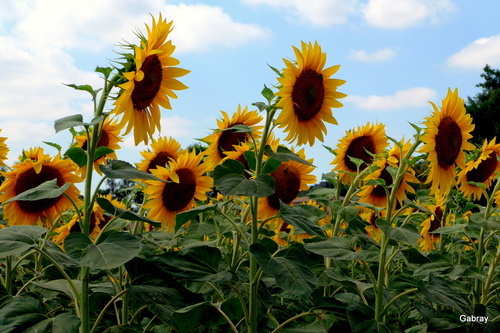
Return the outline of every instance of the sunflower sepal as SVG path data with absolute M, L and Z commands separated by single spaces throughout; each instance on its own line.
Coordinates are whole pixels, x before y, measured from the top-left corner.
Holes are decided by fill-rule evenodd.
M 33 201 L 51 198 L 56 198 L 62 195 L 71 185 L 71 183 L 66 183 L 60 187 L 57 184 L 57 179 L 53 179 L 43 183 L 38 186 L 25 191 L 17 195 L 2 203 L 4 205 L 14 201 Z

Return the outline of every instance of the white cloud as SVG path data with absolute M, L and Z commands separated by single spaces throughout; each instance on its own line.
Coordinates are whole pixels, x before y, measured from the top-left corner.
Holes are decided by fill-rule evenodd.
M 431 89 L 424 87 L 409 88 L 411 89 L 397 91 L 394 95 L 381 96 L 373 95 L 366 97 L 361 96 L 349 95 L 346 99 L 355 105 L 360 108 L 372 110 L 382 110 L 397 109 L 407 107 L 413 107 L 424 106 L 429 101 L 435 99 L 437 95 L 436 92 Z
M 364 62 L 384 62 L 390 60 L 396 56 L 396 52 L 390 48 L 386 48 L 370 52 L 365 51 L 367 50 L 350 50 L 350 58 L 351 58 L 357 61 Z
M 243 0 L 244 3 L 254 5 L 258 5 L 262 4 L 271 6 L 279 10 L 285 10 L 287 14 L 291 15 L 290 20 L 297 18 L 303 21 L 319 26 L 330 26 L 334 24 L 341 24 L 347 22 L 347 17 L 356 11 L 358 0 L 273 0 Z
M 449 65 L 457 67 L 482 69 L 487 64 L 491 66 L 500 66 L 500 35 L 496 35 L 488 38 L 481 38 L 476 40 L 448 58 L 447 63 Z
M 368 24 L 379 27 L 386 28 L 406 28 L 430 21 L 434 23 L 438 22 L 446 15 L 454 11 L 456 6 L 449 0 L 369 0 L 362 10 L 364 17 Z
M 165 11 L 174 22 L 174 29 L 172 33 L 172 39 L 177 46 L 176 51 L 185 52 L 205 50 L 220 46 L 232 48 L 250 42 L 267 38 L 271 35 L 270 31 L 255 24 L 237 23 L 220 7 L 215 7 L 202 4 L 194 4 L 192 5 L 180 4 L 178 5 L 167 5 Z

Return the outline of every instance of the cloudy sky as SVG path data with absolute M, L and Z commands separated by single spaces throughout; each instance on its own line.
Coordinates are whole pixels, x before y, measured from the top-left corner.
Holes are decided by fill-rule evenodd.
M 327 55 L 327 66 L 342 65 L 336 77 L 348 82 L 338 90 L 347 94 L 343 108 L 333 110 L 339 126 L 329 125 L 325 145 L 335 147 L 347 129 L 371 122 L 385 123 L 387 135 L 398 139 L 413 136 L 413 130 L 407 122 L 420 123 L 432 110 L 428 100 L 440 104 L 448 88 L 458 88 L 461 97 L 476 96 L 483 67 L 487 64 L 500 69 L 500 2 L 496 0 L 201 0 L 194 1 L 144 0 L 3 0 L 0 15 L 0 135 L 8 137 L 10 164 L 18 157 L 24 148 L 43 145 L 42 141 L 55 142 L 66 148 L 70 141 L 69 133 L 54 133 L 53 121 L 61 117 L 81 113 L 89 121 L 93 115 L 90 95 L 67 88 L 63 83 L 90 84 L 98 89 L 103 81 L 92 71 L 97 66 L 109 66 L 110 60 L 117 59 L 118 44 L 123 40 L 135 43 L 134 29 L 145 31 L 144 24 L 151 21 L 149 13 L 156 15 L 160 12 L 169 20 L 174 20 L 173 42 L 177 47 L 174 54 L 181 62 L 180 67 L 193 71 L 181 80 L 190 88 L 178 93 L 179 99 L 172 101 L 173 110 L 163 110 L 162 135 L 175 137 L 184 147 L 209 134 L 222 110 L 232 113 L 240 103 L 242 107 L 261 100 L 260 92 L 264 84 L 271 87 L 277 83 L 275 75 L 266 65 L 284 68 L 282 58 L 294 57 L 292 45 L 299 46 L 301 41 L 318 41 Z M 329 164 L 333 158 L 321 144 L 306 148 L 307 157 L 315 159 L 318 176 L 331 170 Z M 144 146 L 134 147 L 132 136 L 127 136 L 118 157 L 131 162 L 138 162 Z M 46 151 L 56 153 L 55 149 L 47 146 Z

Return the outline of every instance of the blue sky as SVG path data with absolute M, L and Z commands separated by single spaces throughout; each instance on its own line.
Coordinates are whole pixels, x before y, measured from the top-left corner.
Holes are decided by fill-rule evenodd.
M 275 75 L 266 65 L 284 68 L 283 58 L 294 57 L 292 45 L 299 46 L 301 41 L 318 41 L 327 55 L 327 66 L 342 65 L 335 77 L 348 81 L 338 90 L 347 94 L 343 108 L 332 110 L 340 125 L 329 125 L 324 145 L 335 147 L 347 129 L 371 122 L 385 123 L 387 135 L 397 139 L 415 134 L 408 122 L 419 123 L 433 110 L 428 100 L 440 105 L 448 88 L 459 88 L 460 97 L 475 96 L 483 67 L 487 64 L 500 69 L 500 2 L 495 0 L 227 0 L 170 1 L 166 0 L 99 0 L 77 1 L 37 0 L 3 0 L 0 15 L 0 62 L 2 66 L 0 77 L 0 135 L 8 137 L 7 143 L 11 149 L 8 163 L 13 163 L 25 148 L 43 145 L 42 141 L 56 142 L 66 148 L 70 140 L 68 133 L 54 133 L 53 121 L 61 117 L 81 112 L 87 120 L 92 117 L 92 102 L 86 94 L 66 88 L 62 83 L 91 84 L 97 89 L 102 81 L 92 70 L 97 66 L 107 66 L 110 59 L 116 59 L 117 44 L 123 39 L 135 43 L 134 29 L 145 31 L 144 24 L 151 21 L 149 14 L 161 13 L 176 26 L 170 37 L 177 48 L 174 54 L 181 62 L 180 67 L 191 70 L 182 80 L 190 89 L 178 93 L 179 98 L 172 101 L 173 110 L 163 110 L 161 135 L 175 137 L 184 147 L 209 134 L 222 110 L 232 114 L 239 104 L 246 106 L 261 99 L 260 92 L 264 84 L 271 87 L 277 83 Z M 330 170 L 333 157 L 319 142 L 313 147 L 306 146 L 307 158 L 314 158 L 317 177 Z M 118 152 L 119 158 L 131 162 L 139 162 L 145 146 L 134 147 L 130 134 L 122 144 L 123 149 Z M 46 146 L 48 152 L 55 153 L 55 149 Z

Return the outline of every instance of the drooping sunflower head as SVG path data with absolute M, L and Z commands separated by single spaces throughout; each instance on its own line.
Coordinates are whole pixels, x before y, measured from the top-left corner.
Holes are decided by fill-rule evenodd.
M 215 168 L 227 155 L 226 152 L 232 151 L 236 150 L 235 146 L 239 146 L 243 143 L 247 143 L 251 141 L 251 137 L 249 133 L 230 128 L 237 125 L 241 125 L 253 128 L 252 135 L 257 140 L 260 136 L 262 126 L 257 125 L 264 119 L 255 111 L 248 111 L 248 107 L 242 108 L 238 105 L 238 110 L 230 118 L 226 112 L 221 111 L 223 118 L 217 121 L 218 129 L 212 134 L 202 139 L 210 144 L 209 145 L 205 152 L 207 165 L 211 169 Z
M 182 151 L 179 155 L 176 161 L 170 160 L 167 168 L 159 166 L 151 171 L 155 176 L 169 182 L 165 182 L 150 180 L 146 181 L 146 187 L 143 192 L 149 195 L 150 201 L 143 207 L 149 210 L 147 217 L 162 223 L 162 227 L 167 229 L 168 232 L 173 232 L 175 225 L 175 215 L 196 206 L 196 200 L 207 200 L 207 195 L 205 194 L 211 190 L 213 183 L 213 178 L 202 175 L 207 171 L 206 165 L 201 163 L 202 155 L 198 155 L 194 152 Z
M 141 154 L 143 156 L 143 160 L 136 165 L 140 171 L 151 173 L 151 169 L 156 169 L 158 166 L 165 167 L 170 160 L 176 160 L 178 156 L 181 149 L 181 145 L 178 141 L 171 137 L 161 137 L 157 139 L 152 139 L 152 143 L 151 146 L 152 152 L 148 151 L 142 151 Z
M 94 161 L 94 169 L 100 174 L 102 174 L 98 166 L 101 164 L 107 165 L 107 158 L 114 159 L 118 159 L 115 151 L 121 148 L 119 144 L 122 140 L 120 134 L 122 127 L 116 119 L 107 118 L 103 123 L 99 138 L 96 145 L 96 148 L 103 147 L 111 148 L 113 152 L 100 157 Z M 86 135 L 79 135 L 75 136 L 76 146 L 81 148 L 86 151 L 88 150 L 88 143 Z M 80 174 L 83 178 L 85 176 L 86 166 L 80 167 Z
M 5 142 L 8 139 L 5 137 L 0 137 L 0 166 L 5 166 L 7 165 L 3 162 L 7 159 L 7 155 L 9 151 L 9 150 Z
M 427 205 L 427 208 L 432 212 L 428 218 L 423 221 L 421 225 L 422 229 L 420 233 L 422 236 L 418 241 L 420 247 L 422 251 L 429 252 L 435 249 L 435 245 L 440 242 L 441 237 L 439 233 L 432 233 L 439 228 L 446 226 L 446 220 L 452 216 L 445 216 L 444 214 L 446 209 L 445 204 L 446 201 L 444 196 L 436 197 L 435 203 Z
M 59 155 L 53 158 L 44 155 L 42 150 L 40 156 L 43 156 L 43 160 L 37 161 L 31 159 L 27 159 L 13 166 L 13 171 L 2 173 L 6 179 L 0 188 L 0 192 L 4 192 L 0 197 L 0 202 L 5 202 L 14 197 L 26 191 L 34 188 L 47 181 L 56 179 L 56 183 L 60 187 L 67 183 L 71 183 L 70 187 L 65 192 L 67 196 L 63 194 L 54 198 L 48 198 L 31 201 L 18 200 L 4 204 L 4 215 L 7 220 L 9 225 L 34 225 L 41 224 L 51 228 L 55 220 L 65 211 L 74 208 L 68 196 L 78 205 L 81 201 L 78 197 L 79 192 L 74 183 L 82 182 L 82 179 L 74 174 L 78 167 L 70 160 L 66 160 L 60 159 Z
M 479 200 L 484 193 L 483 189 L 480 187 L 468 182 L 483 183 L 486 189 L 490 188 L 493 181 L 496 177 L 496 173 L 500 171 L 500 164 L 499 160 L 500 154 L 500 144 L 496 144 L 496 138 L 494 138 L 489 142 L 485 140 L 482 147 L 481 152 L 477 159 L 467 162 L 464 168 L 458 174 L 459 191 L 463 193 L 468 198 L 472 197 L 476 200 Z
M 173 66 L 179 65 L 179 61 L 171 56 L 175 49 L 170 41 L 165 41 L 171 29 L 172 22 L 168 23 L 161 16 L 157 22 L 153 17 L 152 29 L 147 26 L 148 34 L 148 39 L 141 41 L 141 46 L 134 46 L 133 67 L 136 70 L 123 73 L 125 83 L 118 85 L 121 89 L 119 96 L 114 104 L 115 108 L 112 112 L 122 116 L 121 125 L 127 125 L 125 135 L 134 129 L 134 139 L 136 145 L 143 141 L 146 145 L 156 129 L 160 131 L 160 106 L 171 110 L 170 98 L 178 98 L 172 90 L 182 90 L 188 88 L 176 79 L 189 73 L 190 71 Z
M 340 65 L 324 68 L 326 61 L 326 53 L 322 51 L 318 43 L 302 43 L 301 51 L 295 47 L 296 63 L 284 59 L 286 66 L 283 70 L 283 77 L 277 78 L 282 86 L 276 96 L 281 98 L 276 105 L 282 109 L 276 121 L 287 134 L 286 141 L 295 141 L 299 145 L 307 143 L 313 145 L 316 139 L 322 141 L 327 131 L 325 123 L 338 124 L 330 109 L 344 106 L 337 100 L 347 95 L 337 91 L 337 87 L 343 85 L 346 81 L 331 78 L 339 69 Z
M 350 157 L 362 160 L 363 162 L 360 167 L 360 171 L 364 169 L 373 162 L 374 156 L 382 153 L 389 144 L 385 132 L 385 126 L 382 124 L 373 124 L 367 123 L 365 126 L 356 128 L 351 131 L 346 131 L 346 136 L 340 140 L 335 151 L 337 155 L 331 164 L 335 165 L 333 171 L 339 171 L 339 177 L 342 182 L 348 184 L 352 183 L 352 176 L 348 173 L 355 173 L 358 171 L 355 163 L 351 161 Z
M 474 145 L 466 141 L 472 137 L 471 132 L 474 128 L 471 117 L 466 112 L 463 99 L 459 97 L 457 88 L 453 91 L 448 88 L 448 93 L 442 104 L 441 111 L 434 103 L 430 102 L 434 109 L 433 113 L 425 122 L 426 130 L 421 139 L 424 144 L 420 151 L 428 154 L 427 159 L 429 163 L 429 174 L 426 182 L 431 184 L 431 194 L 435 193 L 440 195 L 449 193 L 452 187 L 455 183 L 456 167 L 465 168 L 465 157 L 464 150 L 474 150 Z
M 259 218 L 262 220 L 272 217 L 280 210 L 280 201 L 289 205 L 296 199 L 300 191 L 308 190 L 310 184 L 314 184 L 316 181 L 316 176 L 309 174 L 314 170 L 314 166 L 301 163 L 292 160 L 290 161 L 282 162 L 275 171 L 270 174 L 275 179 L 275 192 L 270 196 L 259 198 L 259 210 L 258 208 Z M 302 149 L 296 153 L 301 158 L 305 160 L 304 149 Z M 307 161 L 312 164 L 313 159 L 307 159 Z

